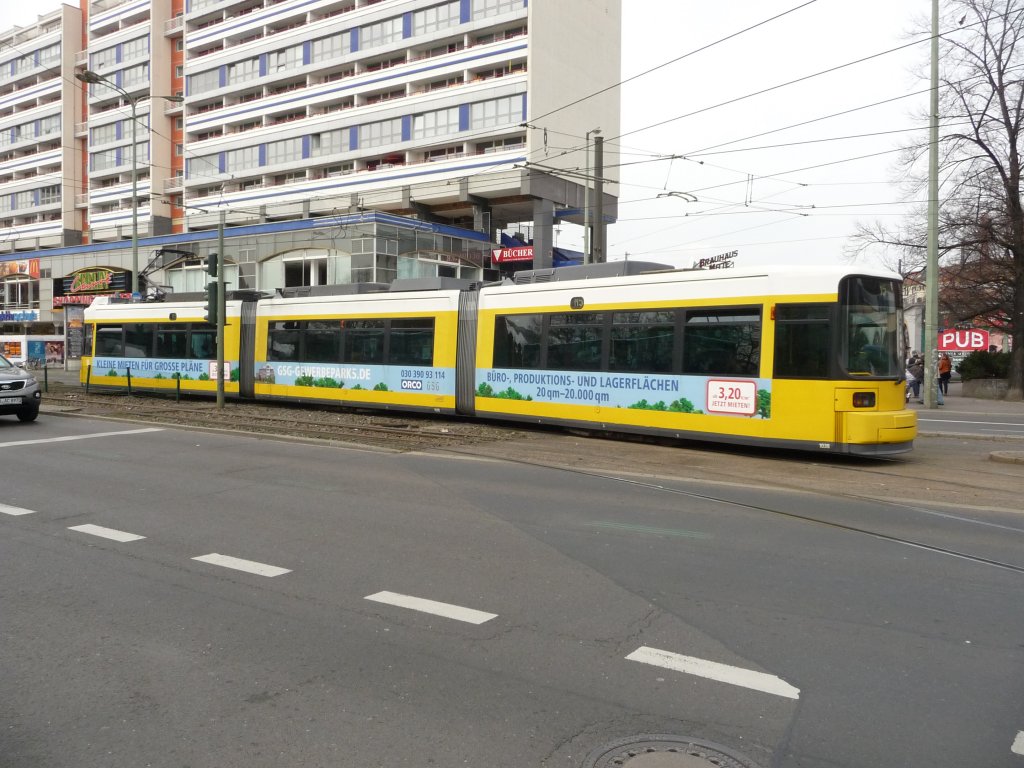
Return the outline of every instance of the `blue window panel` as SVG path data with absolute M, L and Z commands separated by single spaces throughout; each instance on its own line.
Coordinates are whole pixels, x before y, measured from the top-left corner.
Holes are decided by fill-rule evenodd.
M 41 120 L 38 119 L 34 121 L 34 134 L 37 136 L 41 135 L 40 134 Z
M 350 132 L 349 137 L 349 150 L 358 150 L 358 127 L 354 126 L 349 129 Z
M 460 0 L 460 23 L 469 23 L 472 19 L 472 15 L 471 0 Z
M 37 189 L 33 191 L 33 200 L 34 206 L 38 207 L 40 203 L 40 190 Z
M 122 140 L 124 131 L 123 128 L 123 121 L 118 121 L 115 125 L 115 140 Z
M 262 167 L 267 164 L 267 157 L 266 144 L 260 144 L 258 148 L 258 165 Z
M 308 65 L 312 63 L 311 50 L 311 41 L 308 40 L 303 42 L 303 53 L 302 51 L 303 62 L 302 60 L 303 65 Z
M 268 73 L 268 54 L 264 53 L 259 55 L 259 76 L 262 77 L 266 76 Z
M 222 65 L 218 68 L 219 82 L 219 87 L 223 88 L 227 86 L 227 65 Z
M 403 25 L 403 38 L 407 39 L 413 36 L 413 16 L 412 12 L 405 12 L 402 17 Z
M 406 115 L 402 117 L 401 136 L 401 141 L 410 141 L 412 138 L 412 115 Z
M 470 126 L 470 104 L 459 105 L 459 130 L 464 131 L 468 130 Z
M 311 135 L 306 135 L 302 137 L 302 158 L 307 159 L 311 157 Z
M 350 51 L 354 53 L 359 50 L 359 32 L 358 28 L 352 28 L 350 31 Z
M 525 121 L 527 118 L 527 94 L 523 92 L 522 97 L 522 119 Z
M 114 80 L 115 84 L 119 87 L 123 86 L 122 85 L 122 75 L 124 71 L 120 70 L 115 73 Z
M 12 60 L 9 64 L 9 74 L 13 77 L 16 73 L 15 60 Z
M 122 148 L 117 148 L 115 151 L 115 166 L 120 166 L 122 162 Z
M 218 170 L 221 174 L 226 172 L 226 152 L 221 152 L 218 156 Z

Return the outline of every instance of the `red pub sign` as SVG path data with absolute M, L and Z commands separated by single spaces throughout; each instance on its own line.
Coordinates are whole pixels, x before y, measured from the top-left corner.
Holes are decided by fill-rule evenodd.
M 960 352 L 983 351 L 988 349 L 990 343 L 988 330 L 972 329 L 963 330 L 949 329 L 939 333 L 937 349 L 941 352 Z

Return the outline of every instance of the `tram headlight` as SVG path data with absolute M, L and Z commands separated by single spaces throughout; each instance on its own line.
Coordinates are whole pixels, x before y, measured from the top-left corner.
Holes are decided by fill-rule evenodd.
M 876 404 L 876 396 L 875 392 L 855 392 L 852 399 L 852 403 L 855 408 L 873 408 Z

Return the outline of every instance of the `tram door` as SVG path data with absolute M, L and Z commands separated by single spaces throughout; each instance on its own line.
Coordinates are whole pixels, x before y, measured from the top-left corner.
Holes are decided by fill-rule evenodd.
M 256 312 L 257 304 L 256 300 L 242 300 L 240 313 L 241 321 L 241 326 L 239 330 L 239 397 L 244 398 L 254 398 L 254 365 L 256 325 Z

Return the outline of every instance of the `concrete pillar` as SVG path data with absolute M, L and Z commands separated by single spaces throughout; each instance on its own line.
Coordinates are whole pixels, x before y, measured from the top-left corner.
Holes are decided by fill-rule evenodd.
M 533 203 L 533 221 L 534 225 L 533 242 L 534 259 L 533 264 L 534 269 L 547 269 L 553 267 L 553 236 L 554 202 L 548 199 L 536 198 Z

